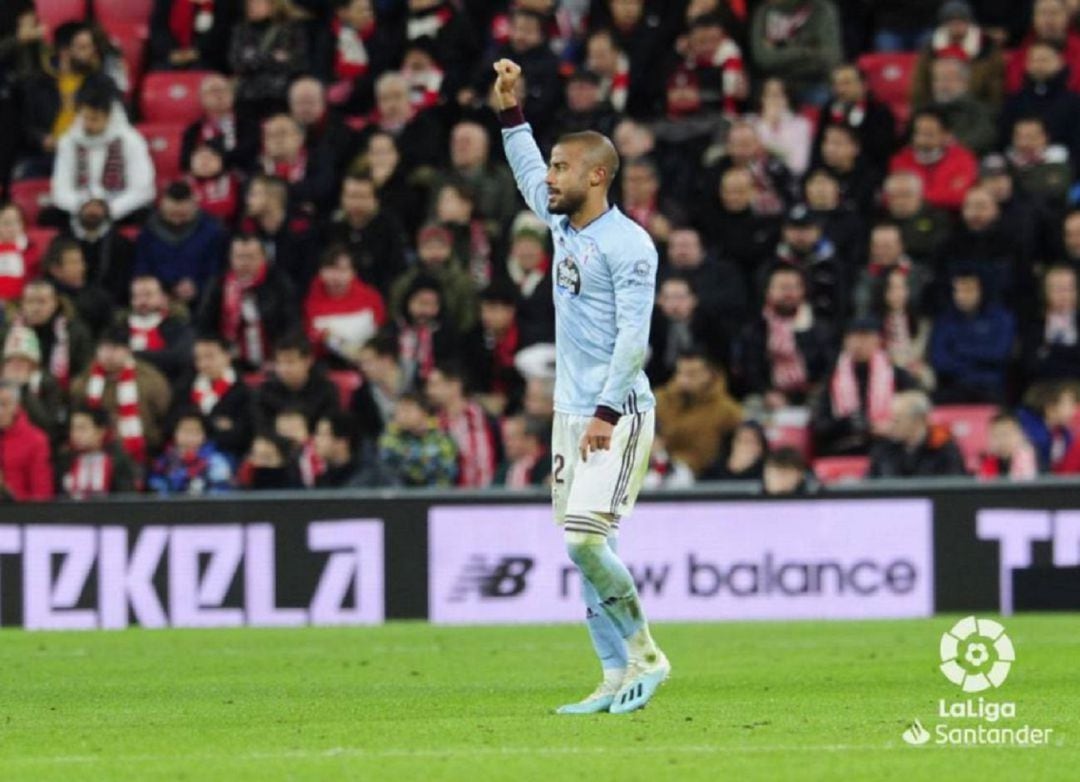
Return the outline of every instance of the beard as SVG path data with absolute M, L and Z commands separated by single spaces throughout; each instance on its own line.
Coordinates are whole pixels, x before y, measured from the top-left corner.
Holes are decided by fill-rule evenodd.
M 550 213 L 558 215 L 566 215 L 575 213 L 584 205 L 586 198 L 584 193 L 578 193 L 563 191 L 556 196 L 552 197 L 549 196 L 548 209 Z

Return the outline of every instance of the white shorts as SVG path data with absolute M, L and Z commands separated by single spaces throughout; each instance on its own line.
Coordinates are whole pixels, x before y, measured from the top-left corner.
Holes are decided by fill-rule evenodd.
M 556 524 L 562 525 L 567 515 L 594 513 L 612 514 L 617 517 L 627 516 L 632 510 L 647 472 L 655 427 L 654 409 L 646 412 L 622 415 L 615 427 L 609 449 L 605 451 L 590 450 L 586 462 L 581 459 L 579 444 L 592 417 L 555 413 L 552 437 L 552 494 Z

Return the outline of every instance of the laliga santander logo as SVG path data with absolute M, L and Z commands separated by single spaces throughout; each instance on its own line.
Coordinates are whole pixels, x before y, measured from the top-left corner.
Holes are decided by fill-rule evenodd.
M 968 616 L 958 621 L 952 628 L 942 635 L 940 640 L 941 672 L 953 683 L 961 686 L 964 692 L 973 693 L 1001 686 L 1008 676 L 1015 654 L 1013 645 L 1003 626 L 996 621 Z

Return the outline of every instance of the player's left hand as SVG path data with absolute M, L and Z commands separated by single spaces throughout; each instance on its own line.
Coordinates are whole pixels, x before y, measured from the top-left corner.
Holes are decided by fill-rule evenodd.
M 592 450 L 609 450 L 614 429 L 614 425 L 595 417 L 590 421 L 579 445 L 582 462 L 587 461 L 588 453 Z

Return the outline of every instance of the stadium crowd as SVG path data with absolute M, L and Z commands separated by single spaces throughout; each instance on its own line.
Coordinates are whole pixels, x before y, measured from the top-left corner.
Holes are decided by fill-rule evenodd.
M 815 473 L 893 477 L 976 474 L 988 479 L 1080 472 L 1080 442 L 1075 439 L 1080 356 L 1077 286 L 1080 257 L 1080 31 L 1075 0 L 457 0 L 37 0 L 5 0 L 0 11 L 0 255 L 0 470 L 6 499 L 83 498 L 132 491 L 192 494 L 247 488 L 540 485 L 550 481 L 554 316 L 548 228 L 524 208 L 505 162 L 489 94 L 494 60 L 510 57 L 524 67 L 523 108 L 545 152 L 562 133 L 593 128 L 612 137 L 623 159 L 613 201 L 652 235 L 662 258 L 646 369 L 656 391 L 658 431 L 647 486 L 685 486 L 697 480 L 751 481 L 773 494 L 811 490 Z M 975 415 L 985 431 L 975 446 L 958 442 L 948 413 Z

